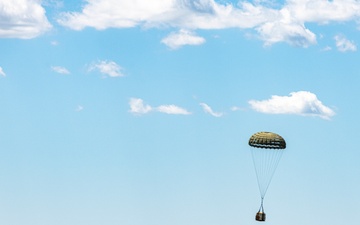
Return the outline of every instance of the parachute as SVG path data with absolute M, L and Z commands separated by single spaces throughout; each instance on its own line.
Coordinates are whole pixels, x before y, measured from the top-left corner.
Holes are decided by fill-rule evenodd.
M 255 219 L 258 221 L 265 221 L 266 215 L 264 211 L 263 202 L 265 196 L 268 188 L 282 155 L 283 151 L 286 147 L 286 143 L 284 139 L 280 135 L 270 132 L 259 132 L 252 135 L 249 140 L 249 144 L 251 147 L 252 156 L 253 160 L 258 183 L 261 199 L 261 204 L 259 210 L 256 215 Z

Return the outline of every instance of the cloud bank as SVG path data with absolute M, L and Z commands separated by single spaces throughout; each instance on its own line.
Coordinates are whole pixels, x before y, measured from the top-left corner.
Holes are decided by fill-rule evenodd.
M 41 5 L 41 1 L 35 0 L 2 0 L 0 3 L 0 38 L 16 38 L 27 39 L 36 37 L 42 34 L 47 31 L 52 27 L 47 18 L 45 14 L 45 9 Z
M 279 96 L 273 95 L 270 99 L 266 100 L 250 100 L 249 103 L 252 109 L 259 112 L 263 113 L 274 114 L 292 114 L 304 116 L 316 116 L 320 117 L 324 119 L 330 119 L 336 113 L 331 109 L 323 104 L 320 100 L 318 100 L 316 95 L 310 92 L 304 91 L 290 93 L 290 96 Z
M 146 28 L 168 27 L 180 29 L 179 34 L 173 34 L 163 39 L 164 43 L 173 48 L 181 46 L 181 37 L 185 37 L 185 44 L 203 43 L 205 41 L 200 37 L 191 35 L 186 37 L 181 30 L 213 29 L 224 29 L 228 28 L 251 29 L 258 33 L 257 37 L 264 41 L 265 45 L 270 45 L 280 42 L 285 42 L 295 46 L 306 47 L 317 43 L 316 35 L 304 24 L 315 23 L 324 25 L 331 22 L 360 21 L 360 1 L 354 0 L 287 0 L 281 5 L 272 6 L 268 1 L 239 1 L 238 4 L 222 3 L 211 0 L 155 0 L 151 1 L 145 0 L 130 1 L 126 0 L 87 0 L 80 12 L 64 12 L 58 20 L 60 24 L 75 30 L 81 30 L 87 27 L 92 27 L 100 30 L 110 28 L 126 28 L 139 26 Z

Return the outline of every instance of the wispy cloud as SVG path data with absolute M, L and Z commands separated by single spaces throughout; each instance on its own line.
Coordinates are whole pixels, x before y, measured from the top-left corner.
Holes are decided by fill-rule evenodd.
M 356 51 L 357 49 L 357 47 L 354 42 L 351 41 L 346 38 L 345 36 L 341 35 L 336 35 L 334 38 L 336 42 L 336 46 L 339 51 L 343 52 L 352 51 Z
M 70 74 L 70 71 L 65 68 L 66 67 L 56 66 L 52 66 L 51 69 L 55 72 L 61 74 Z
M 264 41 L 265 45 L 270 45 L 279 42 L 286 42 L 292 45 L 306 47 L 317 43 L 316 36 L 305 24 L 314 23 L 320 23 L 324 25 L 331 22 L 356 21 L 360 20 L 360 2 L 353 0 L 334 0 L 330 1 L 318 0 L 286 0 L 282 5 L 278 4 L 269 4 L 270 1 L 239 1 L 237 5 L 211 0 L 168 0 L 156 1 L 140 0 L 136 1 L 120 0 L 87 0 L 85 4 L 80 12 L 67 12 L 63 13 L 58 21 L 61 24 L 76 30 L 80 30 L 86 27 L 93 27 L 100 30 L 110 28 L 125 28 L 139 26 L 143 26 L 148 28 L 167 27 L 171 27 L 185 30 L 210 29 L 224 29 L 228 28 L 251 29 L 256 32 L 258 37 Z M 167 42 L 169 46 L 180 46 L 179 37 L 184 37 L 184 34 L 172 34 L 163 40 Z M 201 37 L 195 36 L 196 43 L 205 42 Z
M 58 46 L 59 44 L 59 42 L 57 41 L 52 41 L 49 43 L 53 46 Z
M 49 7 L 58 9 L 64 7 L 64 4 L 63 0 L 42 0 L 42 5 Z
M 330 51 L 333 49 L 329 46 L 327 46 L 322 49 L 320 50 L 322 51 L 326 52 L 324 51 Z
M 124 76 L 122 67 L 121 67 L 116 63 L 114 61 L 110 61 L 104 60 L 103 61 L 99 61 L 90 65 L 89 70 L 90 71 L 97 70 L 102 74 L 105 76 L 112 77 L 120 77 Z
M 290 96 L 281 96 L 273 95 L 270 99 L 266 100 L 250 100 L 249 103 L 252 108 L 256 111 L 263 113 L 274 114 L 292 114 L 306 116 L 316 116 L 320 117 L 324 119 L 329 119 L 336 114 L 333 110 L 326 106 L 318 99 L 316 95 L 310 92 L 304 91 L 290 93 Z
M 183 29 L 176 33 L 172 33 L 161 41 L 163 43 L 172 49 L 177 49 L 185 45 L 200 45 L 206 42 L 206 40 L 202 37 L 196 35 L 192 32 L 187 30 L 183 30 Z
M 232 111 L 242 111 L 247 110 L 245 108 L 236 106 L 233 106 L 229 109 Z
M 6 75 L 1 66 L 0 69 L 0 76 L 1 76 L 5 77 Z
M 170 105 L 161 105 L 157 107 L 153 107 L 147 104 L 145 104 L 143 100 L 139 98 L 131 98 L 129 102 L 130 108 L 130 112 L 134 114 L 145 114 L 151 112 L 158 112 L 167 114 L 180 115 L 189 115 L 192 113 L 181 107 L 172 104 Z
M 85 108 L 81 105 L 78 105 L 75 110 L 77 112 L 83 111 L 84 109 Z
M 162 105 L 158 107 L 157 106 L 157 111 L 168 114 L 172 114 L 185 115 L 189 115 L 192 113 L 188 111 L 187 110 L 175 105 Z
M 214 112 L 210 106 L 205 103 L 200 103 L 200 106 L 203 108 L 204 112 L 205 112 L 215 117 L 222 117 L 223 115 L 223 113 L 221 112 Z
M 36 37 L 51 29 L 52 26 L 47 19 L 45 11 L 41 4 L 41 1 L 18 0 L 14 1 L 0 1 L 0 38 L 18 38 L 27 39 Z

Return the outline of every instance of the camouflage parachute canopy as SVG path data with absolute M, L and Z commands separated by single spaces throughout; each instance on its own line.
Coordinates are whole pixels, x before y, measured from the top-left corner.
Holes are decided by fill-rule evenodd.
M 286 143 L 284 139 L 279 135 L 275 133 L 269 132 L 257 132 L 250 137 L 249 141 L 249 145 L 253 147 L 259 148 L 276 149 L 285 149 L 286 147 Z

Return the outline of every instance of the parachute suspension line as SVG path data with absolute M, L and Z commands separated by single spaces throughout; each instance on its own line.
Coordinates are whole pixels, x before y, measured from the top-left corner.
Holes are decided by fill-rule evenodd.
M 275 149 L 270 149 L 252 148 L 251 151 L 256 174 L 260 193 L 261 197 L 264 198 L 270 183 L 283 153 L 283 150 Z
M 263 201 L 264 199 L 262 196 L 261 200 L 261 204 L 258 212 L 259 214 L 259 212 L 264 213 Z

